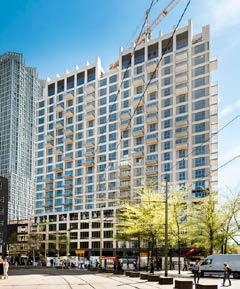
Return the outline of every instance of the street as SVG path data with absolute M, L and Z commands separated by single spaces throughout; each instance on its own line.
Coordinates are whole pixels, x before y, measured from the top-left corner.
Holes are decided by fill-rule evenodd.
M 65 289 L 112 289 L 116 288 L 123 289 L 130 289 L 134 288 L 139 289 L 160 288 L 171 289 L 175 286 L 171 285 L 160 285 L 156 282 L 148 282 L 144 280 L 140 280 L 139 278 L 132 278 L 122 275 L 115 275 L 108 273 L 95 274 L 95 273 L 77 270 L 66 270 L 46 268 L 38 269 L 23 269 L 11 270 L 10 273 L 9 279 L 5 280 L 0 280 L 0 288 L 3 289 Z M 200 280 L 200 284 L 218 284 L 220 289 L 222 282 L 222 279 L 210 278 L 205 278 Z M 233 279 L 231 289 L 240 289 L 240 280 Z M 191 274 L 187 273 L 184 274 L 184 279 L 188 278 L 192 278 Z M 175 273 L 177 272 L 170 272 L 170 275 Z

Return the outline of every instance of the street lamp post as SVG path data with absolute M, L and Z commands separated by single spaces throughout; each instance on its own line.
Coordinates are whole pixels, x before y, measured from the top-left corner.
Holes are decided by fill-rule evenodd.
M 165 180 L 165 242 L 164 257 L 164 261 L 165 277 L 169 276 L 168 275 L 168 181 L 166 177 Z

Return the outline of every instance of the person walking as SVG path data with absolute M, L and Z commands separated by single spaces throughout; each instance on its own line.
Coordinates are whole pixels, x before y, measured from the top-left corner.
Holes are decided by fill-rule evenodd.
M 194 284 L 195 284 L 199 283 L 200 275 L 200 267 L 199 260 L 196 260 L 196 262 L 193 266 L 192 270 L 194 275 Z
M 229 286 L 231 286 L 231 282 L 230 278 L 231 270 L 230 266 L 226 263 L 224 263 L 224 273 L 223 282 L 222 286 L 225 286 L 225 281 L 228 280 L 229 284 Z
M 2 279 L 4 275 L 3 262 L 2 258 L 1 260 L 0 258 L 0 279 Z
M 9 265 L 8 261 L 5 257 L 3 260 L 3 274 L 4 272 L 3 276 L 4 274 L 4 279 L 8 279 L 8 275 Z

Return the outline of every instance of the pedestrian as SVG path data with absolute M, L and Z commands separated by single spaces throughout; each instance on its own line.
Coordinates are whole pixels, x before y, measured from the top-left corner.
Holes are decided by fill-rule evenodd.
M 188 265 L 187 261 L 184 261 L 184 264 L 183 271 L 188 271 Z
M 3 267 L 4 279 L 8 279 L 8 275 L 9 265 L 8 261 L 5 257 L 3 260 Z
M 194 281 L 195 285 L 197 283 L 199 283 L 200 275 L 200 267 L 199 260 L 196 260 L 196 262 L 193 266 L 192 270 L 194 275 Z
M 51 267 L 54 267 L 54 261 L 55 260 L 51 259 L 50 260 Z
M 150 268 L 150 273 L 154 274 L 154 265 L 152 260 L 151 259 Z
M 128 259 L 126 263 L 127 269 L 129 269 L 129 261 Z
M 229 284 L 229 286 L 231 286 L 231 282 L 230 277 L 231 271 L 232 273 L 230 266 L 226 263 L 224 263 L 224 273 L 223 282 L 222 286 L 225 286 L 225 281 L 228 280 Z
M 3 260 L 1 258 L 0 261 L 0 279 L 2 279 L 4 274 L 3 264 Z

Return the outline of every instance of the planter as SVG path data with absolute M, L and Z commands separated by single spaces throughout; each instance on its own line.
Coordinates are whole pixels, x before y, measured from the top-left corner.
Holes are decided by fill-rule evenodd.
M 148 273 L 140 273 L 140 279 L 147 280 L 148 280 L 148 276 L 151 274 Z
M 199 289 L 218 289 L 218 285 L 208 285 L 196 284 L 196 287 L 194 288 Z
M 148 280 L 150 282 L 158 282 L 159 280 L 160 275 L 149 274 L 148 277 L 147 281 Z
M 173 284 L 173 278 L 171 277 L 159 277 L 159 284 L 164 285 L 169 285 Z
M 179 280 L 175 280 L 175 289 L 192 289 L 193 287 L 193 282 L 191 281 Z

